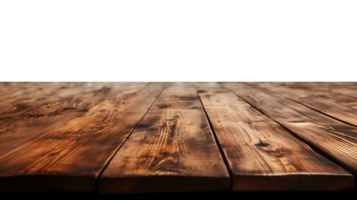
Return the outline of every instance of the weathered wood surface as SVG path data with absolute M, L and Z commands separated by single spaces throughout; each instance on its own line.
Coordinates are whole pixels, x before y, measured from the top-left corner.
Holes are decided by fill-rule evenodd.
M 216 83 L 197 83 L 195 84 L 205 110 L 212 125 L 220 146 L 231 170 L 232 189 L 236 191 L 257 191 L 308 190 L 321 191 L 338 190 L 350 188 L 354 186 L 353 176 L 348 172 L 324 157 L 318 154 L 307 145 L 298 139 L 278 124 L 255 109 L 236 95 L 225 89 Z
M 95 191 L 96 180 L 103 169 L 115 152 L 141 119 L 163 89 L 165 83 L 129 83 L 124 86 L 114 84 L 110 89 L 113 94 L 78 117 L 11 152 L 5 155 L 0 158 L 0 191 L 6 192 L 13 191 Z M 93 98 L 90 94 L 86 98 Z
M 349 96 L 356 97 L 357 99 L 357 82 L 335 82 L 331 83 L 316 83 L 314 84 L 320 87 L 325 87 L 329 88 L 329 91 L 336 93 L 343 94 Z
M 319 91 L 315 89 L 313 90 L 313 86 L 309 87 L 301 88 L 297 88 L 296 84 L 291 83 L 286 86 L 276 83 L 248 83 L 251 85 L 258 87 L 262 87 L 271 91 L 282 95 L 297 102 L 305 105 L 318 111 L 340 120 L 351 124 L 357 126 L 357 98 L 327 91 Z
M 313 91 L 320 92 L 327 92 L 346 95 L 346 96 L 357 97 L 357 82 L 276 82 L 272 83 L 264 82 L 264 84 L 271 84 L 272 86 L 277 85 L 287 87 L 291 89 L 296 89 Z
M 17 83 L 0 83 L 0 192 L 23 191 L 94 191 L 99 188 L 100 193 L 129 193 L 195 191 L 222 190 L 230 188 L 230 181 L 233 190 L 319 190 L 324 191 L 351 188 L 354 184 L 353 176 L 341 168 L 341 166 L 357 176 L 357 128 L 344 122 L 355 123 L 353 117 L 356 113 L 357 83 L 169 83 L 165 89 L 165 83 L 26 83 Z M 321 154 L 315 153 L 305 142 Z M 230 178 L 227 168 L 232 172 Z M 211 128 L 206 113 L 211 121 Z M 212 128 L 216 134 L 217 144 Z
M 198 191 L 220 190 L 229 189 L 230 185 L 229 174 L 225 165 L 201 104 L 195 89 L 191 83 L 170 83 L 165 89 L 137 127 L 125 142 L 104 171 L 99 180 L 99 193 L 105 194 L 116 193 L 136 193 Z
M 357 176 L 357 128 L 353 126 L 343 123 L 286 98 L 282 96 L 262 88 L 253 87 L 243 83 L 220 83 L 224 86 L 278 123 L 292 132 L 312 146 L 327 155 L 350 172 Z
M 8 98 L 0 100 L 0 157 L 20 147 L 30 141 L 50 131 L 79 116 L 104 99 L 111 95 L 110 88 L 113 84 L 105 83 L 60 83 L 56 84 L 52 83 L 43 83 L 40 85 L 36 85 L 36 88 L 28 88 L 20 89 L 24 87 L 12 87 L 11 90 L 15 90 L 14 95 L 9 95 Z M 127 88 L 128 83 L 116 83 L 117 87 Z

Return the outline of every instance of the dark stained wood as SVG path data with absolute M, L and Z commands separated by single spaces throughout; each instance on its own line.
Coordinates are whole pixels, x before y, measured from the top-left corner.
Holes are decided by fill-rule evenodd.
M 14 150 L 48 132 L 81 115 L 96 104 L 114 94 L 110 91 L 112 86 L 124 88 L 129 87 L 129 84 L 134 85 L 142 85 L 146 83 L 71 83 L 47 84 L 37 85 L 37 89 L 29 88 L 30 92 L 26 90 L 18 92 L 16 96 L 10 97 L 5 100 L 0 101 L 0 157 Z M 13 87 L 12 90 L 15 90 L 19 87 Z
M 99 180 L 99 193 L 103 194 L 124 193 L 178 192 L 187 191 L 204 191 L 229 189 L 230 185 L 229 174 L 225 165 L 205 114 L 195 89 L 191 83 L 170 83 L 163 92 L 145 116 L 138 126 L 122 146 L 104 171 Z
M 291 87 L 287 87 L 280 84 L 270 83 L 248 83 L 251 85 L 264 88 L 282 95 L 288 98 L 298 102 L 323 113 L 335 118 L 354 125 L 357 126 L 357 98 L 340 94 L 338 94 L 326 91 L 309 90 L 309 88 L 301 89 L 296 88 L 295 84 L 289 84 Z
M 19 191 L 95 191 L 96 180 L 105 166 L 121 144 L 135 127 L 163 89 L 165 83 L 151 83 L 147 84 L 135 83 L 124 86 L 115 84 L 111 88 L 113 95 L 91 108 L 80 116 L 74 119 L 13 151 L 0 158 L 0 191 L 4 192 Z M 87 98 L 92 98 L 90 94 Z
M 219 143 L 228 162 L 232 177 L 232 189 L 236 191 L 277 191 L 290 190 L 327 191 L 354 188 L 354 179 L 351 174 L 326 158 L 318 154 L 307 145 L 298 139 L 278 124 L 255 109 L 236 95 L 223 88 L 218 83 L 195 83 L 198 92 L 205 110 L 210 120 Z
M 331 158 L 336 162 L 357 176 L 357 128 L 353 126 L 343 123 L 286 98 L 282 96 L 262 88 L 258 88 L 241 83 L 221 83 L 222 85 L 230 90 L 281 125 L 289 130 L 317 149 L 318 149 Z

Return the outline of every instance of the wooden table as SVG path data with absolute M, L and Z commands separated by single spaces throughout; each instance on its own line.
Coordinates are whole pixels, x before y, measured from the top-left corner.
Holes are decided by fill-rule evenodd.
M 236 194 L 244 194 L 236 191 L 254 192 L 273 191 L 277 192 L 288 191 L 355 191 L 355 179 L 357 172 L 357 83 L 303 83 L 264 83 L 260 82 L 238 83 L 229 82 L 185 83 L 94 82 L 90 83 L 75 82 L 27 83 L 0 83 L 0 192 L 5 193 L 23 192 L 60 193 L 70 192 L 92 194 L 133 195 L 153 193 L 166 194 L 190 194 L 202 192 L 206 194 L 216 194 L 223 191 Z

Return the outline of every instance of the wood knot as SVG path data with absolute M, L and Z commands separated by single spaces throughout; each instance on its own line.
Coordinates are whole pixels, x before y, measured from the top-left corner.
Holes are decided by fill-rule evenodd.
M 267 143 L 258 143 L 254 145 L 260 147 L 265 147 L 271 145 Z

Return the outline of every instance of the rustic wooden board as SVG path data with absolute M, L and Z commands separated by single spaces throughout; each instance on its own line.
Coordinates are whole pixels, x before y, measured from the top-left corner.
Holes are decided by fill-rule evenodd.
M 357 177 L 357 128 L 353 126 L 343 123 L 295 102 L 275 93 L 273 93 L 265 89 L 253 87 L 242 83 L 222 83 L 222 85 L 230 90 L 281 125 L 292 132 L 312 146 L 320 151 L 352 173 Z
M 144 115 L 160 93 L 164 87 L 164 83 L 153 83 L 147 84 L 135 83 L 124 86 L 124 88 L 120 85 L 111 87 L 113 95 L 96 105 L 80 116 L 34 140 L 30 142 L 18 149 L 0 158 L 0 191 L 95 191 L 96 180 L 102 170 L 122 143 Z
M 255 109 L 236 95 L 223 88 L 218 83 L 196 83 L 195 85 L 213 128 L 224 155 L 228 163 L 232 177 L 232 189 L 236 191 L 269 191 L 298 190 L 325 191 L 347 189 L 353 187 L 353 176 L 348 172 L 324 157 L 318 154 L 307 145 L 298 139 L 278 124 Z
M 282 85 L 286 87 L 300 89 L 304 89 L 314 91 L 319 91 L 330 92 L 338 94 L 341 94 L 357 98 L 357 81 L 289 81 L 285 82 L 278 82 L 279 85 Z
M 205 114 L 195 89 L 191 83 L 171 83 L 166 88 L 145 116 L 138 126 L 122 146 L 104 171 L 99 180 L 99 193 L 105 194 L 118 193 L 140 193 L 163 192 L 202 191 L 229 189 L 230 185 L 229 174 L 225 165 Z
M 357 98 L 357 82 L 278 82 L 270 83 L 264 82 L 264 84 L 270 84 L 273 86 L 277 85 L 279 86 L 283 86 L 292 89 L 306 90 L 320 92 L 328 92 Z M 355 105 L 350 105 L 353 106 Z
M 14 150 L 48 132 L 81 115 L 96 104 L 112 95 L 111 86 L 126 88 L 130 84 L 138 85 L 143 83 L 71 83 L 47 84 L 37 85 L 36 89 L 32 88 L 18 91 L 15 96 L 0 101 L 0 157 Z M 19 86 L 10 88 L 15 91 Z
M 343 121 L 351 124 L 357 126 L 357 98 L 340 94 L 324 91 L 309 90 L 308 88 L 304 89 L 297 89 L 295 84 L 290 84 L 289 83 L 290 87 L 286 87 L 280 84 L 270 83 L 248 83 L 251 85 L 258 87 L 262 87 L 271 91 L 282 95 L 290 99 L 330 116 Z
M 37 92 L 41 91 L 40 88 L 45 87 L 54 87 L 59 85 L 63 85 L 66 83 L 58 82 L 49 82 L 48 84 L 44 84 L 40 82 L 0 82 L 0 99 L 5 99 L 10 97 L 21 96 L 25 94 L 29 94 L 33 92 Z
M 51 94 L 53 91 L 57 91 L 61 89 L 67 85 L 68 86 L 70 84 L 62 83 L 48 83 L 44 84 L 36 83 L 0 83 L 1 87 L 0 94 L 0 113 L 10 111 L 14 109 L 11 105 L 15 105 L 23 103 L 28 103 L 25 101 L 35 101 L 35 100 Z M 73 88 L 77 86 L 71 85 Z
M 316 83 L 316 85 L 322 87 L 326 87 L 332 92 L 342 94 L 349 96 L 356 97 L 357 99 L 357 82 L 331 82 L 329 83 Z

